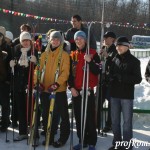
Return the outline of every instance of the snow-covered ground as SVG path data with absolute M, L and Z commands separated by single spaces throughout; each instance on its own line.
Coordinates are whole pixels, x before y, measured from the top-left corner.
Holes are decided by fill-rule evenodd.
M 133 122 L 133 126 L 134 130 L 133 131 L 135 140 L 135 146 L 137 146 L 144 143 L 144 142 L 149 144 L 149 146 L 143 146 L 137 147 L 139 148 L 134 147 L 134 150 L 138 149 L 139 150 L 148 150 L 150 147 L 150 114 L 138 114 L 134 113 Z M 144 78 L 145 68 L 150 57 L 146 58 L 139 59 L 141 60 L 141 68 L 143 80 L 142 81 L 139 85 L 136 85 L 135 89 L 135 93 L 134 108 L 139 109 L 150 110 L 150 84 L 147 83 Z M 13 140 L 12 128 L 9 128 L 8 133 L 8 139 L 11 141 L 7 143 L 5 142 L 6 138 L 6 134 L 4 133 L 0 133 L 0 150 L 27 150 L 30 148 L 29 147 L 26 140 L 19 142 L 13 142 L 12 138 Z M 113 136 L 112 132 L 111 132 L 106 135 L 108 136 L 101 137 L 103 136 L 98 136 L 97 146 L 96 144 L 96 146 L 97 150 L 106 150 L 110 147 L 112 142 Z M 70 139 L 69 139 L 65 146 L 61 147 L 63 148 L 58 148 L 58 150 L 70 150 Z M 42 136 L 40 136 L 40 145 L 35 149 L 40 150 L 44 150 L 44 146 L 41 144 L 44 139 L 44 137 Z M 74 139 L 73 141 L 75 145 L 76 143 L 77 145 L 78 141 L 76 134 L 76 131 L 74 127 Z M 54 149 L 51 145 L 49 148 L 49 150 L 54 150 L 55 148 Z M 15 136 L 17 136 L 18 132 L 18 130 L 15 130 Z M 68 95 L 70 98 L 70 94 L 68 91 Z M 58 138 L 57 135 L 56 138 Z M 87 150 L 87 149 L 88 148 L 84 149 Z

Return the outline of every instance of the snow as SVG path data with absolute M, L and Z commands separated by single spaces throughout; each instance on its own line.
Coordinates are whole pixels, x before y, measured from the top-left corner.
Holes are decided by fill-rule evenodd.
M 141 114 L 134 113 L 133 118 L 133 136 L 138 144 L 140 145 L 140 142 L 143 143 L 145 142 L 149 144 L 148 146 L 143 146 L 137 147 L 139 148 L 134 147 L 134 150 L 138 149 L 139 150 L 148 150 L 150 147 L 150 114 L 145 114 L 139 113 Z M 142 58 L 140 59 L 141 63 L 141 70 L 143 79 L 141 83 L 135 86 L 135 93 L 134 108 L 139 109 L 150 110 L 150 84 L 147 83 L 144 77 L 145 69 L 149 59 L 150 59 L 150 57 L 146 57 L 148 58 Z M 8 140 L 10 140 L 7 144 L 6 141 L 6 133 L 0 133 L 0 150 L 27 150 L 30 148 L 29 147 L 26 140 L 19 142 L 13 142 L 13 136 L 12 129 L 10 126 L 8 129 Z M 113 136 L 112 132 L 110 132 L 106 135 L 108 136 L 99 136 L 98 134 L 98 139 L 96 147 L 97 150 L 106 150 L 110 147 L 112 142 Z M 56 148 L 59 150 L 70 150 L 70 137 L 67 142 L 63 147 L 59 148 Z M 41 144 L 44 139 L 44 137 L 42 136 L 40 136 L 40 145 L 35 149 L 39 150 L 43 150 L 44 148 L 45 147 Z M 75 127 L 74 128 L 74 137 L 73 135 L 74 141 L 73 139 L 74 144 L 77 144 L 78 143 L 78 139 L 77 139 Z M 18 129 L 16 129 L 15 132 L 15 138 L 18 134 Z M 51 146 L 49 146 L 49 150 L 53 150 L 56 149 Z M 71 94 L 68 92 L 69 102 L 70 100 Z M 57 134 L 56 139 L 58 138 L 59 132 L 58 135 Z M 89 149 L 87 148 L 83 149 L 85 150 Z

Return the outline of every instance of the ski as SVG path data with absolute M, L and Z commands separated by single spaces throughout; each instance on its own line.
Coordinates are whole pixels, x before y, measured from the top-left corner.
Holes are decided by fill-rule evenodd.
M 51 131 L 52 121 L 53 117 L 53 113 L 55 102 L 55 92 L 52 92 L 49 98 L 50 98 L 50 103 L 49 112 L 48 119 L 47 128 L 46 137 L 45 150 L 48 150 L 49 144 L 50 135 Z
M 38 55 L 37 70 L 36 69 L 37 73 L 37 80 L 36 89 L 34 90 L 33 91 L 32 99 L 35 99 L 33 100 L 32 101 L 32 107 L 33 105 L 33 101 L 34 103 L 34 107 L 32 111 L 31 112 L 31 116 L 32 116 L 31 120 L 30 129 L 29 146 L 29 150 L 33 149 L 32 148 L 33 145 L 34 149 L 35 149 L 36 145 L 37 147 L 36 142 L 37 142 L 36 139 L 37 141 L 36 135 L 37 137 L 36 133 L 37 134 L 38 127 L 37 123 L 38 125 L 37 119 L 38 121 L 38 114 L 39 98 L 39 93 L 40 95 L 39 91 L 40 93 L 39 89 L 40 73 L 39 67 L 40 68 L 39 60 L 41 53 L 39 50 Z
M 88 101 L 89 85 L 89 65 L 85 60 L 85 65 L 84 72 L 82 88 L 82 97 L 81 112 L 81 146 L 82 144 L 81 149 L 83 150 L 84 137 L 86 124 L 87 114 L 87 107 Z M 89 54 L 90 48 L 90 31 L 91 27 L 94 22 L 91 22 L 88 27 L 88 36 L 87 47 L 86 54 Z M 85 108 L 83 108 L 84 102 L 84 98 L 85 100 Z M 85 85 L 85 81 L 86 83 L 86 91 L 84 87 Z

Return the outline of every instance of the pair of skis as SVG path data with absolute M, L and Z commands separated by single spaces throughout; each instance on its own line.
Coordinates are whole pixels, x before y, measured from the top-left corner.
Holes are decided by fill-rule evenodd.
M 89 65 L 85 60 L 84 72 L 83 76 L 82 91 L 82 95 L 81 110 L 81 149 L 83 150 L 84 137 L 85 133 L 86 122 L 87 116 L 87 109 L 88 101 L 89 85 Z M 91 27 L 94 22 L 91 22 L 88 27 L 88 34 L 87 45 L 86 54 L 89 55 L 90 49 L 90 31 Z M 84 100 L 85 102 L 85 108 L 84 105 Z M 85 86 L 85 81 L 86 83 L 86 87 Z M 86 89 L 85 91 L 85 87 Z
M 40 50 L 38 53 L 38 57 L 37 70 L 37 81 L 36 88 L 37 89 L 33 90 L 32 97 L 32 104 L 33 110 L 31 112 L 31 116 L 32 116 L 31 120 L 30 129 L 29 146 L 29 149 L 31 150 L 32 148 L 33 146 L 35 150 L 36 147 L 37 145 L 36 143 L 38 142 L 35 140 L 39 140 L 37 139 L 38 125 L 38 117 L 39 101 L 40 93 L 39 89 L 40 73 L 40 69 L 39 71 L 40 66 L 39 62 L 39 58 L 41 54 Z M 34 102 L 34 108 L 33 105 L 33 100 Z

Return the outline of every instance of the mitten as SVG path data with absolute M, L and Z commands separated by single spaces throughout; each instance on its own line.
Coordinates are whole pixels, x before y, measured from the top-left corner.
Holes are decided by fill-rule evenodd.
M 59 85 L 56 81 L 55 83 L 49 86 L 47 90 L 49 91 L 47 92 L 51 92 L 50 93 L 58 89 L 59 87 Z
M 37 60 L 35 56 L 33 55 L 30 56 L 30 61 L 36 64 Z
M 10 63 L 9 63 L 11 68 L 12 68 L 16 65 L 15 60 L 11 60 Z

